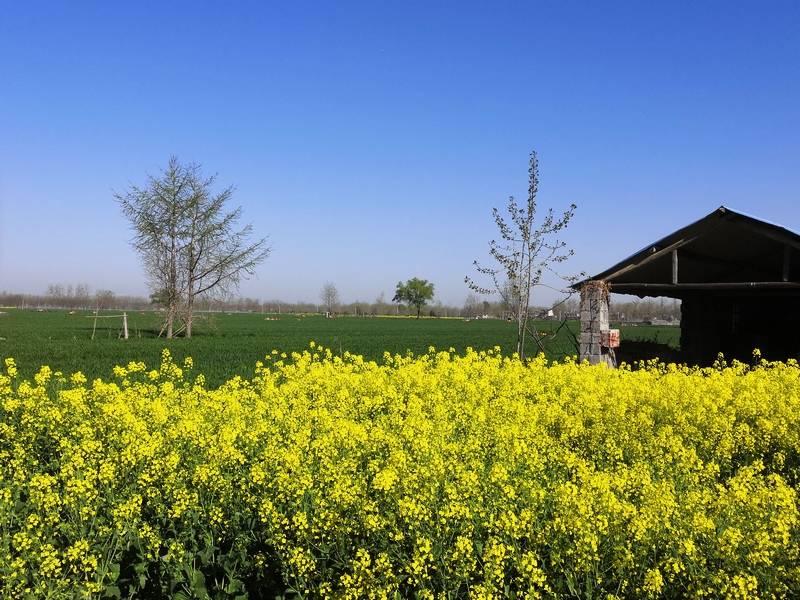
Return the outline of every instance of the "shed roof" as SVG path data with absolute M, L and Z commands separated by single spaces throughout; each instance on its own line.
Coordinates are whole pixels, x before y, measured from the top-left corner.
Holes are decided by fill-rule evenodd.
M 608 281 L 613 292 L 642 296 L 664 296 L 681 298 L 691 293 L 703 292 L 800 294 L 800 235 L 786 228 L 722 206 L 710 214 L 654 242 L 590 279 Z M 578 289 L 586 280 L 572 286 Z

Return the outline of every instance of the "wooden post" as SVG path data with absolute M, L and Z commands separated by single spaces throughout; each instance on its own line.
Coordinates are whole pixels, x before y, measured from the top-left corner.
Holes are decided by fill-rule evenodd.
M 94 340 L 98 315 L 98 309 L 96 309 L 94 313 L 94 318 L 93 329 L 92 333 L 91 340 Z
M 677 249 L 672 251 L 672 284 L 677 286 L 678 282 L 678 258 Z
M 128 329 L 127 314 L 125 311 L 123 314 L 123 336 L 126 341 L 129 337 Z
M 784 246 L 783 260 L 782 275 L 782 281 L 787 282 L 789 281 L 790 270 L 791 264 L 791 248 L 788 244 Z

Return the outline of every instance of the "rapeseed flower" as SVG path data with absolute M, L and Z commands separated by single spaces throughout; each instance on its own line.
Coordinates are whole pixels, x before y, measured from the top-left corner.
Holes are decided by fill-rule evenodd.
M 0 381 L 0 598 L 102 596 L 157 596 L 201 588 L 218 597 L 269 580 L 308 598 L 545 597 L 787 597 L 800 594 L 800 369 L 796 361 L 768 362 L 754 352 L 754 366 L 721 360 L 705 369 L 653 362 L 613 370 L 570 361 L 550 364 L 542 356 L 526 363 L 494 350 L 385 356 L 380 364 L 349 354 L 338 356 L 313 342 L 304 353 L 268 353 L 251 380 L 239 377 L 210 390 L 190 358 L 177 367 L 167 349 L 155 370 L 136 360 L 114 369 L 114 380 L 88 382 L 80 371 L 66 378 L 43 366 L 31 381 L 18 381 L 16 362 L 8 357 Z

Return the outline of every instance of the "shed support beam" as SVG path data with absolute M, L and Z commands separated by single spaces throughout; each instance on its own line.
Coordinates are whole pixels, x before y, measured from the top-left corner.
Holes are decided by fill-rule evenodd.
M 783 262 L 782 273 L 782 282 L 788 282 L 790 273 L 791 263 L 791 248 L 788 244 L 784 246 Z
M 672 284 L 677 286 L 678 282 L 678 259 L 677 248 L 672 251 Z
M 648 255 L 637 263 L 629 264 L 609 274 L 603 276 L 603 279 L 613 284 L 613 280 L 633 269 L 643 266 L 668 254 L 675 249 L 685 246 L 696 240 L 698 236 L 693 236 L 688 238 L 682 239 L 670 245 L 660 249 L 655 246 L 651 247 Z

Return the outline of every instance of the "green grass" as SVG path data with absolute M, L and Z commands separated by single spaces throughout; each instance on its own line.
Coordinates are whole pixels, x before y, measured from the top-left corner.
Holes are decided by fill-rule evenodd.
M 512 354 L 515 344 L 514 324 L 494 319 L 483 320 L 344 317 L 329 319 L 316 315 L 310 316 L 245 314 L 223 314 L 203 315 L 197 324 L 192 339 L 179 338 L 171 340 L 157 337 L 163 315 L 155 312 L 128 312 L 130 340 L 118 339 L 122 319 L 99 319 L 95 339 L 91 339 L 93 323 L 92 312 L 45 311 L 2 309 L 5 313 L 0 316 L 0 357 L 15 357 L 22 377 L 31 377 L 43 363 L 66 373 L 82 370 L 88 377 L 108 377 L 114 365 L 141 360 L 150 365 L 158 365 L 162 348 L 168 347 L 177 361 L 192 355 L 196 371 L 204 373 L 209 384 L 218 385 L 235 375 L 252 376 L 255 362 L 274 349 L 282 352 L 301 351 L 313 340 L 339 354 L 347 350 L 380 362 L 385 351 L 392 353 L 425 353 L 430 345 L 440 349 L 453 348 L 461 354 L 469 346 L 479 350 L 499 346 L 504 354 Z M 559 323 L 541 321 L 534 324 L 545 336 L 548 357 L 555 359 L 576 353 L 573 340 L 565 328 L 556 337 L 550 334 Z M 641 336 L 661 336 L 660 342 L 667 343 L 677 328 L 638 327 L 622 329 L 623 339 L 645 339 Z M 572 322 L 568 327 L 574 334 L 578 323 Z M 536 354 L 536 347 L 531 344 L 527 353 Z

